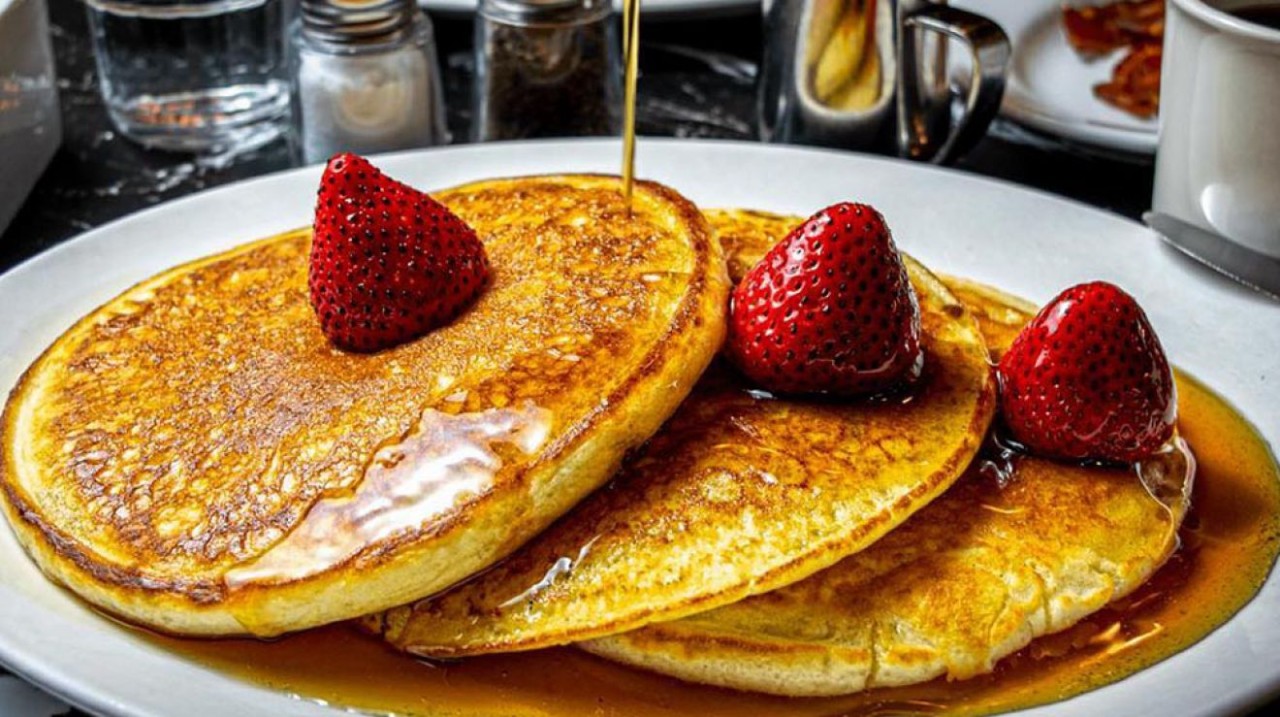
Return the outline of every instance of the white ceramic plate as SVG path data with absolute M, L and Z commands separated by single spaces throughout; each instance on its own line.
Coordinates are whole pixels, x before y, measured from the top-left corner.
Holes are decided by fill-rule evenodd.
M 747 14 L 760 7 L 760 0 L 641 0 L 641 14 L 646 17 L 671 18 L 685 18 L 703 16 Z M 449 15 L 460 15 L 474 13 L 479 4 L 479 0 L 418 0 L 419 5 L 428 10 Z M 615 7 L 621 8 L 621 0 L 613 0 Z
M 989 282 L 1042 302 L 1067 285 L 1094 278 L 1113 280 L 1133 292 L 1148 311 L 1172 359 L 1230 398 L 1273 443 L 1280 438 L 1280 362 L 1280 307 L 1206 273 L 1164 248 L 1150 231 L 1133 222 L 1057 198 L 962 173 L 852 154 L 741 143 L 644 139 L 639 143 L 638 172 L 676 187 L 704 206 L 739 206 L 805 214 L 840 199 L 866 200 L 884 211 L 900 245 L 936 269 Z M 93 231 L 41 255 L 0 278 L 0 389 L 8 389 L 31 360 L 75 319 L 133 283 L 170 266 L 309 222 L 320 168 L 314 166 L 217 189 L 145 211 Z M 94 712 L 135 717 L 334 714 L 324 707 L 252 686 L 196 666 L 139 640 L 46 581 L 25 556 L 8 529 L 0 529 L 0 661 L 34 682 Z M 1121 682 L 1064 703 L 1035 710 L 1035 714 L 1217 715 L 1260 698 L 1280 688 L 1280 581 L 1273 577 L 1255 601 L 1224 627 L 1187 652 Z M 530 173 L 619 170 L 620 144 L 616 139 L 485 145 L 390 155 L 375 161 L 390 174 L 422 188 L 438 188 L 477 178 Z
M 1002 109 L 1002 114 L 1033 129 L 1079 143 L 1140 154 L 1155 154 L 1159 125 L 1156 119 L 1140 119 L 1102 102 L 1093 95 L 1093 86 L 1110 78 L 1112 67 L 1123 57 L 1123 51 L 1091 61 L 1083 59 L 1068 44 L 1060 23 L 1061 0 L 953 0 L 953 4 L 989 17 L 1003 27 L 1012 42 L 1013 51 Z

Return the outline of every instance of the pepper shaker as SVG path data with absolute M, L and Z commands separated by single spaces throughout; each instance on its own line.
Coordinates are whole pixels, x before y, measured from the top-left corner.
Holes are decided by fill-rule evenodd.
M 473 98 L 473 139 L 478 141 L 543 137 L 610 135 L 620 132 L 621 76 L 617 33 L 609 0 L 480 0 L 476 28 L 476 71 Z
M 291 57 L 295 153 L 307 164 L 324 161 L 334 153 L 348 151 L 366 154 L 447 143 L 442 88 L 432 25 L 412 0 L 302 0 L 300 16 L 291 33 Z

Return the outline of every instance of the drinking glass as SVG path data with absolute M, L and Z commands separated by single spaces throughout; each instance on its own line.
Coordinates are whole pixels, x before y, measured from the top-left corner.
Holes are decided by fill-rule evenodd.
M 289 100 L 285 31 L 292 12 L 290 0 L 85 0 L 104 101 L 111 119 L 121 133 L 149 147 L 181 151 L 225 151 L 259 146 L 279 136 L 287 124 Z

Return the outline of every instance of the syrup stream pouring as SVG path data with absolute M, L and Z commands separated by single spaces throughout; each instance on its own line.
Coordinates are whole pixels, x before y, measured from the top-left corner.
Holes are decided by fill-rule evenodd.
M 623 46 L 625 70 L 624 93 L 623 160 L 623 187 L 624 197 L 629 210 L 632 202 L 634 175 L 636 98 L 637 91 L 639 26 L 640 0 L 624 0 L 623 13 Z

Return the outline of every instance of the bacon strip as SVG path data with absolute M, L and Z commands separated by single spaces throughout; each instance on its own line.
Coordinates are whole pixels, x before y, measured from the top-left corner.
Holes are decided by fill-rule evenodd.
M 1114 67 L 1111 80 L 1094 86 L 1094 94 L 1102 100 L 1138 117 L 1147 118 L 1154 116 L 1158 110 L 1161 54 L 1164 25 L 1164 0 L 1124 0 L 1103 5 L 1078 7 L 1064 6 L 1062 14 L 1063 25 L 1068 41 L 1078 53 L 1094 56 L 1106 54 L 1124 47 L 1130 48 L 1129 53 Z

